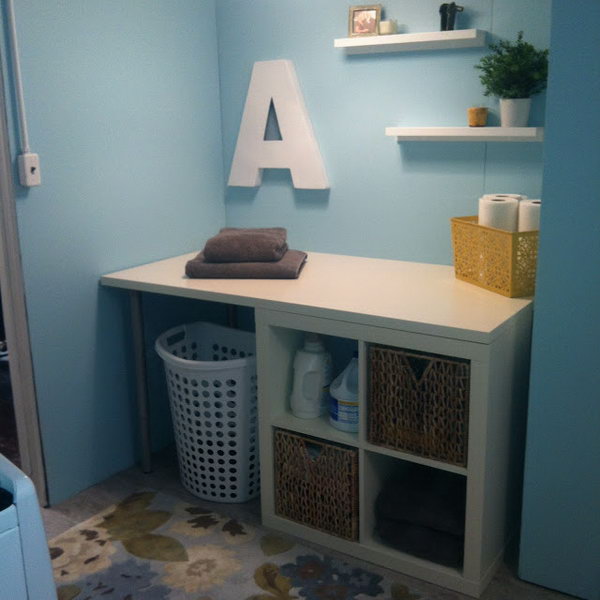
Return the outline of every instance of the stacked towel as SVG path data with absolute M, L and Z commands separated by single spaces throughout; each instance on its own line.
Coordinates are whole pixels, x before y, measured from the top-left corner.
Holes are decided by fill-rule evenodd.
M 236 228 L 222 228 L 218 234 L 207 241 L 204 250 L 186 264 L 186 275 L 191 278 L 227 278 L 294 279 L 298 277 L 307 259 L 307 253 L 288 249 L 286 229 L 282 228 L 256 228 L 252 229 Z
M 205 261 L 212 263 L 247 262 L 268 262 L 281 260 L 288 249 L 286 238 L 287 233 L 285 228 L 258 228 L 254 229 L 232 228 L 222 228 L 218 234 L 207 241 L 203 252 Z
M 421 467 L 408 467 L 401 476 L 391 478 L 385 483 L 376 500 L 375 507 L 375 529 L 381 539 L 393 547 L 414 555 L 452 567 L 460 567 L 463 559 L 466 491 L 464 480 L 457 475 L 438 470 L 425 469 Z
M 453 568 L 461 568 L 463 560 L 463 538 L 447 533 L 405 521 L 388 519 L 378 519 L 377 524 L 377 532 L 383 541 L 395 548 L 412 555 Z
M 384 519 L 401 519 L 417 525 L 459 536 L 464 535 L 466 489 L 463 480 L 455 475 L 441 470 L 433 471 L 413 468 L 407 469 L 404 477 L 389 479 L 376 500 L 376 513 Z

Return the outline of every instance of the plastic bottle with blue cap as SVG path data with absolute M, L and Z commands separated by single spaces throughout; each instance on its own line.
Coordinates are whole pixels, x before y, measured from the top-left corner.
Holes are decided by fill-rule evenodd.
M 359 409 L 358 386 L 359 373 L 358 358 L 358 354 L 356 351 L 353 357 L 343 371 L 335 378 L 330 387 L 330 394 L 331 398 L 330 409 L 330 424 L 337 429 L 348 432 L 357 432 L 359 427 Z

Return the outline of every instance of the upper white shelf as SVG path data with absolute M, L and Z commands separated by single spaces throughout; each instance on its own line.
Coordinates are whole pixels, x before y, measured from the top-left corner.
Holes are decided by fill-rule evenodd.
M 386 127 L 385 135 L 397 137 L 397 141 L 432 141 L 471 142 L 543 142 L 544 129 L 540 127 Z
M 462 30 L 443 31 L 420 33 L 414 33 L 342 38 L 334 40 L 334 47 L 339 48 L 345 48 L 347 53 L 357 54 L 444 49 L 475 47 L 485 46 L 486 31 L 475 29 Z

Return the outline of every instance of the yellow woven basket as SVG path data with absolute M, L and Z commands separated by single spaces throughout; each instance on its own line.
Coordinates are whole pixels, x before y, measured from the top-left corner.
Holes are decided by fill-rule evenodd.
M 455 277 L 508 297 L 518 297 L 534 295 L 538 247 L 538 231 L 522 232 L 511 232 L 478 225 L 478 216 L 453 217 L 451 221 L 454 255 Z

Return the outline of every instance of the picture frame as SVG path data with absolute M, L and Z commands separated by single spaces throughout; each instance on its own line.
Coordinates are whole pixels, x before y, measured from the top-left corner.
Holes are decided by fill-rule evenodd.
M 349 37 L 364 36 L 371 36 L 379 34 L 379 24 L 381 20 L 382 8 L 382 4 L 367 5 L 351 6 L 349 10 L 348 33 Z

